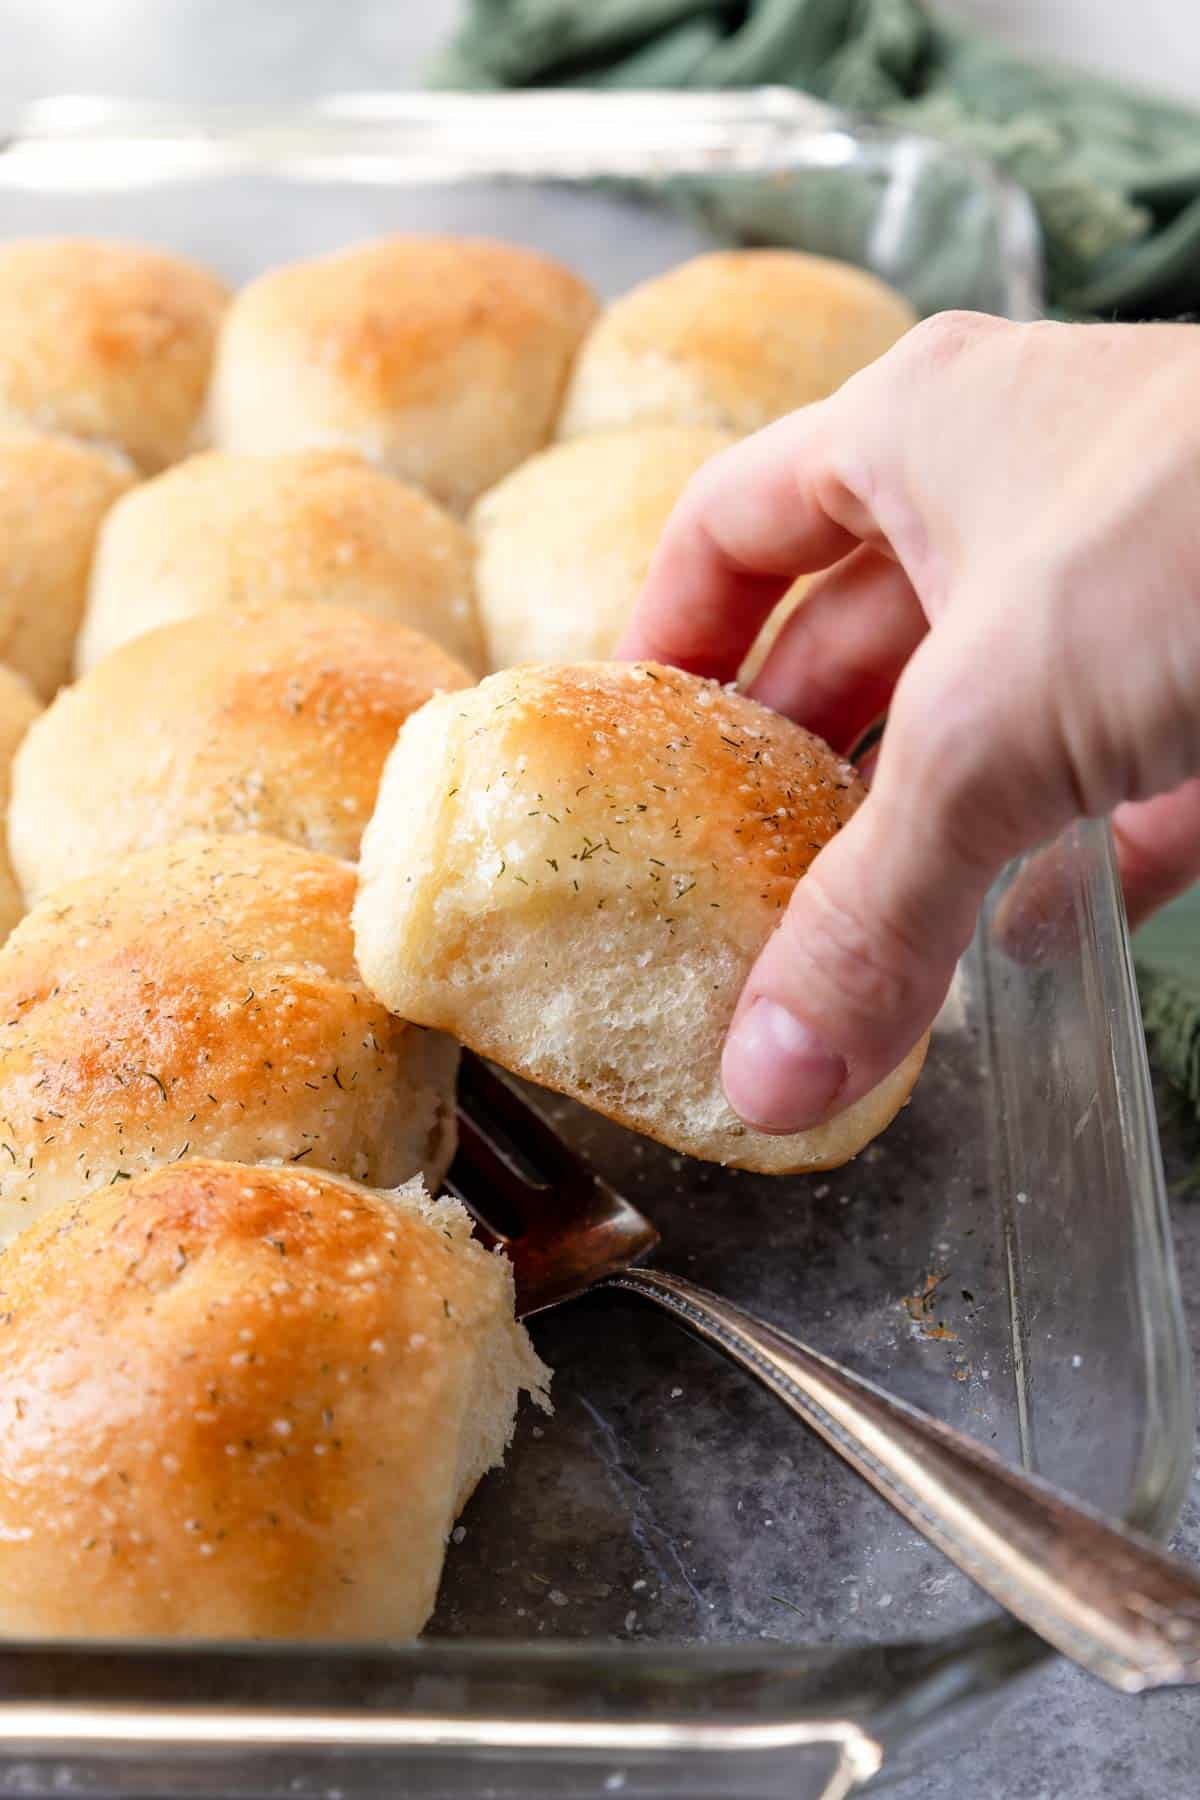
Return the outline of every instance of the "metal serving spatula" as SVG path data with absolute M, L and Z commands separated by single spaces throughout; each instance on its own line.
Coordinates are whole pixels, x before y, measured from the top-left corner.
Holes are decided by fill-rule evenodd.
M 524 1100 L 512 1082 L 472 1056 L 464 1057 L 459 1106 L 460 1147 L 446 1186 L 471 1210 L 484 1243 L 502 1247 L 514 1266 L 518 1316 L 527 1317 L 599 1287 L 619 1288 L 651 1301 L 756 1378 L 827 1443 L 963 1572 L 1062 1653 L 1124 1692 L 1200 1681 L 1200 1575 L 1144 1538 L 1092 1512 L 1028 1472 L 1009 1466 L 983 1447 L 732 1304 L 676 1275 L 636 1266 L 660 1241 L 652 1224 L 592 1171 Z

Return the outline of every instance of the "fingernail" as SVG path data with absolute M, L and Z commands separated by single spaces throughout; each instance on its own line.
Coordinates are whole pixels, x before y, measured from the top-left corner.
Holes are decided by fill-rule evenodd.
M 803 1130 L 823 1120 L 848 1076 L 845 1060 L 826 1046 L 808 1025 L 779 1003 L 761 996 L 752 1003 L 730 1032 L 723 1055 L 722 1076 L 726 1096 L 739 1116 L 748 1124 L 767 1131 L 779 1133 Z

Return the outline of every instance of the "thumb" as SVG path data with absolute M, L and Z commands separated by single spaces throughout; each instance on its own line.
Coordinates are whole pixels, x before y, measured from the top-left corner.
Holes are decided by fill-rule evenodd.
M 981 717 L 977 684 L 957 680 L 953 661 L 931 637 L 911 661 L 897 692 L 872 790 L 854 817 L 818 856 L 793 893 L 788 910 L 750 972 L 725 1045 L 721 1075 L 728 1100 L 747 1124 L 777 1133 L 807 1129 L 854 1103 L 894 1069 L 932 1023 L 972 933 L 984 894 L 1008 857 L 1044 836 L 1073 811 L 1067 790 L 1057 795 L 1047 779 L 1032 781 L 1015 720 Z M 954 696 L 970 694 L 969 712 Z

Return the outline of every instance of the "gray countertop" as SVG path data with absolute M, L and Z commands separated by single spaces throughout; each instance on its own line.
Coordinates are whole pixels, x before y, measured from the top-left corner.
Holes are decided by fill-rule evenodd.
M 413 85 L 427 51 L 445 34 L 456 0 L 342 0 L 336 7 L 321 0 L 262 0 L 252 7 L 221 0 L 115 0 L 103 7 L 80 7 L 71 0 L 5 0 L 0 49 L 0 108 L 52 92 L 106 92 L 169 98 L 235 99 L 300 97 L 333 89 Z M 1031 1678 L 973 1748 L 939 1771 L 888 1790 L 901 1800 L 957 1800 L 964 1788 L 992 1800 L 1186 1800 L 1200 1785 L 1200 1696 L 1193 1691 L 1124 1701 L 1061 1663 Z M 1200 1355 L 1200 1185 L 1188 1177 L 1200 1154 L 1200 1131 L 1167 1101 L 1160 1108 L 1182 1282 L 1189 1309 L 1193 1350 Z M 1180 1550 L 1200 1561 L 1200 1486 L 1195 1480 L 1176 1541 Z M 1128 9 L 1089 0 L 1089 25 L 1102 49 L 1107 25 L 1115 44 Z M 980 0 L 957 0 L 954 11 L 981 11 Z M 1195 0 L 1178 0 L 1179 29 Z M 1156 17 L 1166 17 L 1174 0 L 1156 0 Z M 991 16 L 1012 11 L 987 0 Z

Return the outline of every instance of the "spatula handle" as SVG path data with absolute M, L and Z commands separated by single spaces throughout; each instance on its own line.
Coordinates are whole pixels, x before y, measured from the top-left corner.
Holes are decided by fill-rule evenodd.
M 1170 1684 L 1200 1683 L 1200 1575 L 1147 1540 L 1085 1508 L 1026 1471 L 1010 1467 L 976 1441 L 923 1413 L 735 1306 L 679 1277 L 635 1267 L 609 1278 L 606 1285 L 642 1295 L 754 1376 L 828 1443 L 920 1532 L 978 1585 L 1065 1655 L 1126 1693 Z

